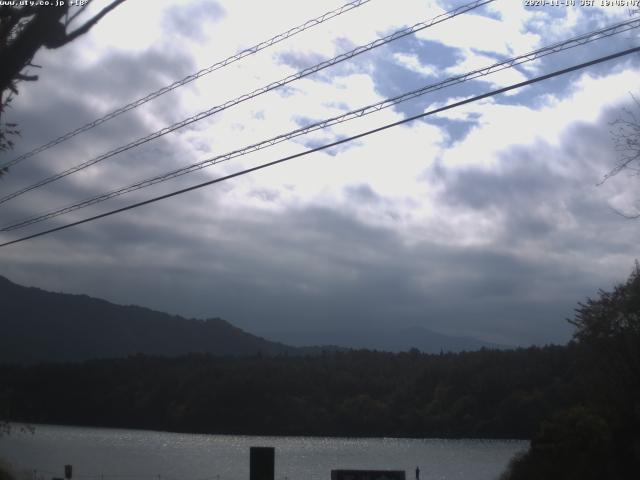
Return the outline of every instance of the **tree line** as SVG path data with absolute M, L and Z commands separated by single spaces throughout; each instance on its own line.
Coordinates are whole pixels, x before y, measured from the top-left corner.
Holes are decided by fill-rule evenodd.
M 245 434 L 434 437 L 530 438 L 542 419 L 579 400 L 582 390 L 574 375 L 578 347 L 547 346 L 509 351 L 487 350 L 456 354 L 388 353 L 362 350 L 303 357 L 283 356 L 223 357 L 195 354 L 172 359 L 141 355 L 122 359 L 0 367 L 5 404 L 11 409 L 11 419 L 28 422 L 137 428 L 189 432 Z
M 216 356 L 196 353 L 175 358 L 141 355 L 109 360 L 91 360 L 80 363 L 44 363 L 27 366 L 0 364 L 0 415 L 15 421 L 205 433 L 275 435 L 367 436 L 465 438 L 531 438 L 529 451 L 514 459 L 503 478 L 509 480 L 552 478 L 574 479 L 632 478 L 640 469 L 640 266 L 636 266 L 628 281 L 581 304 L 571 322 L 576 328 L 573 340 L 567 345 L 426 355 L 416 350 L 402 353 L 367 351 L 335 351 L 311 356 Z
M 575 317 L 569 321 L 576 327 L 574 342 L 579 348 L 573 383 L 581 390 L 580 398 L 540 422 L 528 451 L 514 460 L 503 476 L 503 480 L 524 480 L 546 478 L 578 479 L 583 480 L 636 478 L 640 468 L 640 267 L 636 261 L 635 268 L 626 283 L 615 286 L 612 291 L 600 291 L 598 297 L 579 304 Z

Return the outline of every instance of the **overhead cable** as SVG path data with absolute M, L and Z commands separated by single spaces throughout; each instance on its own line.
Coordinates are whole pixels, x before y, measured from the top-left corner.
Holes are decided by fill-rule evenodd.
M 472 97 L 388 124 L 371 130 L 310 149 L 228 175 L 214 179 L 169 193 L 84 219 L 33 234 L 0 244 L 0 248 L 83 224 L 153 203 L 247 174 L 333 147 L 374 134 L 388 129 L 467 104 L 539 82 L 631 54 L 640 52 L 640 47 L 635 47 L 623 51 L 556 71 L 505 87 Z
M 286 85 L 361 54 L 440 23 L 489 3 L 496 0 L 477 0 L 440 15 L 431 19 L 397 31 L 392 34 L 374 41 L 328 60 L 320 63 L 236 98 L 201 112 L 188 118 L 98 156 L 11 193 L 0 198 L 0 204 L 4 203 L 23 194 L 75 173 L 121 153 L 151 141 L 246 101 Z
M 229 152 L 143 180 L 48 212 L 34 216 L 3 226 L 0 230 L 6 232 L 21 228 L 83 208 L 144 188 L 223 162 L 249 154 L 291 139 L 339 124 L 353 119 L 362 117 L 408 100 L 464 82 L 489 75 L 514 66 L 579 46 L 636 28 L 640 27 L 640 19 L 623 22 L 567 40 L 553 44 L 513 58 L 432 84 L 420 88 L 337 116 L 332 117 L 236 150 Z
M 150 101 L 206 75 L 263 50 L 324 22 L 363 5 L 372 0 L 355 0 L 320 16 L 309 20 L 299 25 L 262 42 L 243 50 L 236 54 L 159 89 L 147 95 L 117 109 L 101 117 L 17 157 L 10 161 L 0 165 L 0 170 L 8 168 L 17 164 L 73 137 L 96 127 L 128 111 L 138 107 Z

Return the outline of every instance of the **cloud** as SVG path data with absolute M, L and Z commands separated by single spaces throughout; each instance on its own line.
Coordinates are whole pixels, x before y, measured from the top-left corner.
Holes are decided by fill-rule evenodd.
M 193 41 L 200 42 L 206 40 L 207 36 L 205 30 L 209 23 L 218 22 L 222 21 L 225 15 L 225 10 L 217 1 L 203 0 L 198 2 L 194 2 L 190 4 L 173 6 L 166 10 L 163 20 L 165 33 L 167 36 L 180 35 L 188 38 Z M 194 22 L 195 17 L 198 21 Z
M 637 85 L 638 59 L 611 63 L 455 109 L 220 184 L 0 251 L 3 275 L 29 285 L 92 295 L 195 317 L 221 316 L 251 331 L 322 330 L 417 324 L 449 334 L 468 335 L 500 343 L 565 342 L 571 330 L 564 321 L 579 300 L 626 277 L 635 255 L 635 226 L 611 211 L 633 205 L 634 195 L 619 193 L 637 184 L 624 176 L 594 187 L 615 160 L 606 126 Z M 496 2 L 481 11 L 452 20 L 242 104 L 2 206 L 1 219 L 7 221 L 66 204 L 174 168 L 213 157 L 300 127 L 541 46 L 612 20 L 613 13 L 524 9 L 516 2 Z M 143 6 L 129 1 L 84 39 L 62 50 L 42 52 L 35 61 L 44 65 L 41 80 L 23 87 L 12 113 L 24 129 L 20 148 L 26 150 L 110 110 L 332 8 L 301 2 L 255 2 L 250 17 L 242 2 L 164 2 Z M 400 8 L 389 2 L 373 2 L 274 47 L 214 73 L 20 165 L 0 185 L 4 192 L 12 190 L 309 66 L 320 58 L 328 58 L 452 7 L 452 2 L 425 3 L 411 0 Z M 629 37 L 611 38 L 604 45 L 594 44 L 486 79 L 467 82 L 302 138 L 298 138 L 74 214 L 68 219 L 79 219 L 396 122 L 411 115 L 623 47 Z M 135 25 L 142 14 L 146 20 L 136 38 Z M 66 217 L 45 224 L 61 225 Z M 552 26 L 562 18 L 562 29 Z
M 77 234 L 60 237 L 51 245 L 48 254 L 43 251 L 27 259 L 19 257 L 7 266 L 5 272 L 18 280 L 26 262 L 34 274 L 39 274 L 41 286 L 52 288 L 64 282 L 67 290 L 97 294 L 138 304 L 141 298 L 157 308 L 201 317 L 221 314 L 250 329 L 281 328 L 311 329 L 320 325 L 328 329 L 337 328 L 346 322 L 353 328 L 410 322 L 423 324 L 445 331 L 483 331 L 486 338 L 518 339 L 501 333 L 504 328 L 522 333 L 523 327 L 515 288 L 523 288 L 522 280 L 512 281 L 527 267 L 517 260 L 500 254 L 445 247 L 427 242 L 415 247 L 406 247 L 396 235 L 385 229 L 369 227 L 335 211 L 323 209 L 305 209 L 294 213 L 256 216 L 248 213 L 220 224 L 200 225 L 207 234 L 194 237 L 184 224 L 174 225 L 174 229 L 142 219 L 148 215 L 138 214 L 135 220 L 110 220 L 109 234 Z M 459 255 L 472 268 L 455 270 L 449 262 Z M 500 319 L 486 314 L 501 309 Z M 527 278 L 537 278 L 530 270 Z M 102 251 L 99 257 L 91 252 Z

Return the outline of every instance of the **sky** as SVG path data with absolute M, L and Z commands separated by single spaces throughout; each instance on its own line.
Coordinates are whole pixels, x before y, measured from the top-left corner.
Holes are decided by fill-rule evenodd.
M 192 318 L 220 317 L 248 331 L 276 339 L 278 332 L 319 332 L 419 326 L 439 332 L 509 345 L 565 343 L 572 335 L 568 319 L 580 302 L 627 279 L 638 253 L 638 220 L 629 220 L 619 213 L 634 214 L 638 205 L 638 178 L 623 173 L 601 183 L 619 159 L 611 135 L 611 123 L 635 108 L 631 95 L 639 93 L 640 58 L 635 54 L 407 123 L 345 144 L 124 213 L 0 249 L 0 274 L 15 282 L 54 291 L 95 296 L 121 304 L 135 304 Z M 498 0 L 264 94 L 0 205 L 0 223 L 6 224 L 231 151 L 292 130 L 630 18 L 626 7 L 526 7 L 522 1 Z M 0 154 L 1 163 L 238 52 L 342 5 L 345 1 L 128 0 L 84 36 L 61 49 L 40 51 L 34 59 L 40 80 L 21 84 L 5 120 L 17 122 L 22 132 L 14 151 Z M 374 0 L 210 74 L 14 166 L 0 182 L 0 195 L 9 193 L 179 121 L 399 30 L 463 5 L 465 1 Z M 637 29 L 431 93 L 370 115 L 304 136 L 33 226 L 0 235 L 7 241 L 268 162 L 543 74 L 639 45 Z M 97 1 L 84 13 L 89 16 L 106 3 Z

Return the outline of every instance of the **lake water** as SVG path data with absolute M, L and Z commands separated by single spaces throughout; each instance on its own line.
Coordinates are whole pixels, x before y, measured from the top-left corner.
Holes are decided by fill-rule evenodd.
M 25 473 L 25 477 L 38 479 L 49 480 L 53 477 L 63 477 L 65 464 L 73 464 L 73 479 L 82 480 L 247 480 L 249 476 L 249 446 L 274 446 L 276 451 L 275 468 L 276 479 L 283 480 L 329 480 L 332 468 L 406 469 L 408 480 L 414 479 L 416 466 L 420 467 L 422 480 L 490 480 L 497 479 L 515 453 L 527 448 L 528 442 L 520 441 L 365 438 L 272 437 L 182 434 L 147 431 L 36 425 L 34 434 L 13 431 L 9 436 L 0 437 L 0 456 Z

